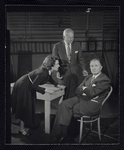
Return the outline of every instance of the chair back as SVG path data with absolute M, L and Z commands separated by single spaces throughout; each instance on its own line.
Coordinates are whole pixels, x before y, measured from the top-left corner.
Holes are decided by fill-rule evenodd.
M 104 104 L 111 94 L 113 89 L 111 85 L 110 87 L 110 90 L 105 99 L 103 100 L 102 105 L 104 105 Z

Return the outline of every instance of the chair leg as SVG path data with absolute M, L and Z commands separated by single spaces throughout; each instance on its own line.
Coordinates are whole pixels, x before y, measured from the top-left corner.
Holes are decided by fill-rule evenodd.
M 92 132 L 92 122 L 90 124 L 90 129 Z M 91 116 L 91 121 L 92 121 L 92 117 Z
M 80 132 L 79 139 L 79 143 L 81 143 L 82 137 L 83 125 L 83 118 L 81 118 L 80 125 Z
M 101 136 L 100 125 L 100 116 L 98 119 L 98 128 L 99 140 L 101 140 Z

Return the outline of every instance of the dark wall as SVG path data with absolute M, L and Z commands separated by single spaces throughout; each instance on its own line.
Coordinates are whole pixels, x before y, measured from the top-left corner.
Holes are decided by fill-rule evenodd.
M 86 11 L 88 7 L 53 7 L 55 8 L 49 7 L 12 7 L 7 7 L 7 27 L 10 31 L 10 43 L 11 65 L 11 70 L 13 73 L 13 77 L 14 81 L 19 77 L 24 74 L 38 67 L 42 62 L 46 55 L 50 54 L 52 51 L 53 44 L 61 40 L 62 40 L 62 33 L 65 28 L 69 27 L 73 29 L 75 33 L 75 41 L 80 42 L 82 48 L 83 56 L 84 54 L 86 59 L 87 65 L 87 69 L 90 73 L 89 66 L 89 60 L 95 56 L 99 56 L 102 61 L 104 66 L 103 71 L 111 78 L 114 88 L 118 84 L 116 79 L 118 72 L 118 64 L 119 40 L 119 7 L 112 8 L 106 7 L 91 7 L 91 10 L 88 14 Z M 117 64 L 114 69 L 112 61 Z

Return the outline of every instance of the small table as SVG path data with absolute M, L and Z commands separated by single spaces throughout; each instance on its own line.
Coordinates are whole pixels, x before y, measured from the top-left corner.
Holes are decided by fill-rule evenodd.
M 52 94 L 48 93 L 42 94 L 38 92 L 36 92 L 37 99 L 42 100 L 46 101 L 45 102 L 45 133 L 48 133 L 49 135 L 50 131 L 50 115 L 51 101 L 59 97 L 60 97 L 59 104 L 61 103 L 63 99 L 63 95 L 65 94 L 64 89 L 58 88 L 59 87 L 54 87 L 54 85 L 50 84 L 46 84 L 39 86 L 42 87 L 48 88 L 54 90 L 54 93 Z
M 53 86 L 55 85 L 49 84 L 43 84 L 45 85 L 40 85 L 38 86 L 48 88 L 54 90 L 54 93 L 52 94 L 48 93 L 42 94 L 38 92 L 36 92 L 36 95 L 37 99 L 42 100 L 46 101 L 45 102 L 45 133 L 50 134 L 50 115 L 51 105 L 51 101 L 55 99 L 60 97 L 59 104 L 62 102 L 63 98 L 63 96 L 65 93 L 64 89 Z M 14 85 L 14 83 L 11 83 L 11 92 L 12 94 L 12 89 Z

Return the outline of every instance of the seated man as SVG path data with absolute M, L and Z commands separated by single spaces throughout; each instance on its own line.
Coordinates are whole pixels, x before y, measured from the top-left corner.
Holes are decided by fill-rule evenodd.
M 87 76 L 82 83 L 78 86 L 76 90 L 76 94 L 77 96 L 68 99 L 64 101 L 59 105 L 55 120 L 52 132 L 52 135 L 54 135 L 53 142 L 56 142 L 56 140 L 61 139 L 67 135 L 67 127 L 69 126 L 72 116 L 76 115 L 74 114 L 85 115 L 94 115 L 98 112 L 100 107 L 101 107 L 102 102 L 108 93 L 110 89 L 110 80 L 106 75 L 101 72 L 102 68 L 99 58 L 98 60 L 97 58 L 90 61 L 90 67 L 92 74 Z

